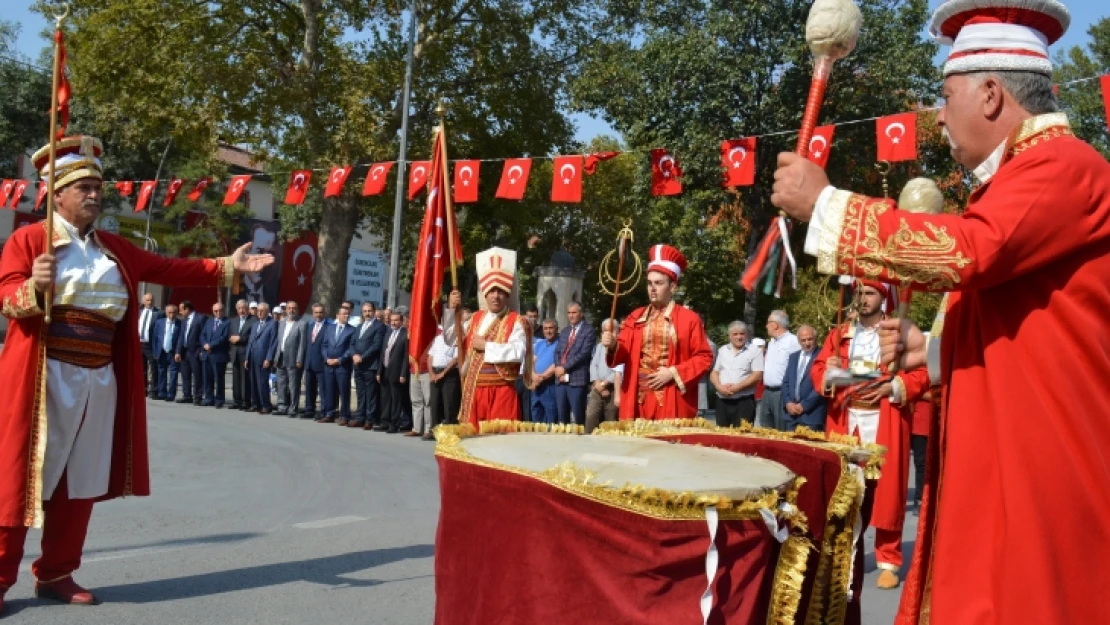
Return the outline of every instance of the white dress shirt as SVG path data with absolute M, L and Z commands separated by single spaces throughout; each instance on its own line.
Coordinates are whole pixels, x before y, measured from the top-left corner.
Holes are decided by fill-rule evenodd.
M 526 334 L 519 320 L 512 329 L 507 342 L 501 343 L 486 341 L 484 356 L 484 362 L 492 364 L 515 363 L 522 363 L 526 352 Z M 445 341 L 450 345 L 456 345 L 454 311 L 446 308 L 444 312 L 443 322 Z M 474 336 L 483 336 L 498 316 L 484 310 L 481 315 L 481 320 Z M 464 334 L 469 332 L 469 327 L 473 317 L 462 325 Z M 465 363 L 463 373 L 470 360 Z
M 777 338 L 768 341 L 763 380 L 765 387 L 781 387 L 787 369 L 789 356 L 802 348 L 796 337 L 793 333 L 787 331 Z

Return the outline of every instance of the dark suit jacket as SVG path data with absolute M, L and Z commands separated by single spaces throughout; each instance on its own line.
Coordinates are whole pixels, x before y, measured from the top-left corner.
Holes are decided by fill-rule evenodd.
M 285 329 L 288 318 L 282 320 L 277 331 L 277 338 L 274 354 L 271 360 L 278 363 L 279 350 L 281 350 L 280 366 L 284 368 L 293 368 L 299 363 L 303 366 L 305 359 L 307 347 L 307 336 L 304 331 L 308 327 L 305 316 L 295 320 L 293 327 L 289 330 L 288 337 L 285 336 Z M 283 349 L 281 343 L 284 337 L 285 343 Z M 315 322 L 309 316 L 308 321 Z
M 320 322 L 321 326 L 314 342 L 312 336 L 316 321 L 312 318 L 308 318 L 305 325 L 306 345 L 305 367 L 310 370 L 319 373 L 325 372 L 325 362 L 322 351 L 324 338 L 330 328 L 334 333 L 334 327 L 325 320 Z
M 209 317 L 194 311 L 193 323 L 188 328 L 187 337 L 185 330 L 188 325 L 187 318 L 181 317 L 182 339 L 178 351 L 183 357 L 187 354 L 195 354 L 200 351 L 203 345 L 201 341 L 201 335 Z
M 356 328 L 354 347 L 354 353 L 360 355 L 362 362 L 355 367 L 361 371 L 379 371 L 381 358 L 386 332 L 386 325 L 374 318 L 373 320 L 364 320 L 362 325 Z M 366 324 L 370 326 L 364 333 L 363 329 Z
M 157 359 L 164 352 L 163 346 L 167 323 L 170 323 L 167 318 L 163 317 L 155 320 L 151 333 L 151 348 L 153 358 Z M 181 321 L 176 319 L 172 322 L 175 329 L 170 354 L 176 354 L 179 348 L 182 331 Z
M 594 347 L 597 343 L 596 333 L 593 328 L 583 320 L 568 353 L 567 348 L 573 326 L 569 326 L 560 331 L 555 354 L 555 365 L 564 367 L 569 378 L 569 386 L 585 386 L 589 384 L 589 369 Z
M 803 352 L 799 351 L 789 355 L 787 367 L 782 387 L 781 399 L 784 406 L 788 403 L 801 403 L 804 413 L 798 417 L 794 417 L 784 412 L 784 417 L 791 418 L 797 418 L 807 426 L 824 429 L 827 409 L 827 399 L 819 394 L 812 384 L 811 371 L 814 360 L 817 355 L 816 350 L 811 356 L 802 377 L 799 392 L 795 396 L 795 387 L 797 383 L 797 371 L 800 357 Z
M 148 331 L 149 333 L 148 338 L 153 339 L 153 330 L 157 320 L 163 317 L 161 310 L 154 305 L 151 309 L 150 326 Z M 139 319 L 141 323 L 143 313 L 145 308 L 140 306 L 137 312 Z M 142 335 L 140 329 L 140 339 Z
M 403 328 L 398 329 L 399 333 L 389 354 L 388 361 L 386 357 L 386 348 L 393 329 L 387 328 L 384 335 L 381 353 L 382 357 L 380 373 L 383 381 L 398 383 L 401 377 L 410 378 L 408 359 L 408 340 L 407 329 Z
M 277 338 L 277 329 L 278 323 L 271 318 L 266 320 L 260 332 L 257 324 L 251 332 L 247 350 L 247 360 L 252 363 L 256 362 L 260 365 L 271 358 Z
M 210 352 L 202 352 L 202 356 L 217 363 L 225 363 L 229 361 L 229 320 L 225 317 L 208 319 L 202 332 L 200 341 L 202 350 L 205 344 L 210 346 Z M 220 321 L 217 328 L 217 321 Z
M 241 338 L 243 339 L 237 344 L 230 344 L 229 355 L 232 359 L 240 352 L 245 356 L 249 339 L 258 321 L 256 316 L 248 315 L 243 326 Z M 228 337 L 240 336 L 239 327 L 241 318 L 237 315 L 228 319 L 229 330 Z
M 349 369 L 352 364 L 353 349 L 355 334 L 355 328 L 347 324 L 337 333 L 338 325 L 329 325 L 322 329 L 318 341 L 322 339 L 322 356 L 326 364 L 328 359 L 340 359 L 340 367 Z

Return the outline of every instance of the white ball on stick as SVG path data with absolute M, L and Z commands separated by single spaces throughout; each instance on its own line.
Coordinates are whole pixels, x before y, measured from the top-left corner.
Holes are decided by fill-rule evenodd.
M 944 196 L 934 181 L 928 178 L 914 178 L 907 182 L 899 196 L 898 208 L 909 212 L 935 215 L 942 213 L 944 206 Z
M 856 45 L 862 24 L 862 13 L 852 0 L 815 0 L 810 10 L 806 24 L 806 38 L 814 57 L 829 57 L 835 60 L 840 60 L 852 52 Z

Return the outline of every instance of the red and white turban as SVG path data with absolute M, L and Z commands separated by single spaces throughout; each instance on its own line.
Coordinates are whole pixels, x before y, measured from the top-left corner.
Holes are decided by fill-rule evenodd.
M 1052 69 L 1048 47 L 1062 37 L 1070 23 L 1070 15 L 1066 7 L 1057 0 L 950 0 L 938 6 L 930 25 L 930 32 L 940 43 L 953 46 L 944 68 L 944 75 L 985 71 L 1024 71 L 1051 75 Z
M 673 282 L 678 282 L 687 266 L 686 258 L 679 250 L 669 245 L 660 244 L 651 247 L 649 253 L 649 263 L 647 267 L 648 272 L 655 271 L 667 275 Z
M 490 290 L 499 289 L 508 294 L 513 294 L 516 269 L 516 252 L 509 250 L 495 247 L 477 254 L 477 269 L 479 280 L 479 290 L 483 299 Z
M 868 287 L 872 288 L 879 292 L 883 296 L 882 309 L 885 312 L 894 310 L 897 304 L 897 293 L 895 287 L 886 283 L 875 280 L 863 279 L 856 279 L 857 288 Z

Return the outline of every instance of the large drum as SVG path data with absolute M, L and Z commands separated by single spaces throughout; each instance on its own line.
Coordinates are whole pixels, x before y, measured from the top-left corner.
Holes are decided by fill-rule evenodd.
M 800 480 L 781 463 L 719 449 L 672 443 L 640 437 L 586 436 L 535 433 L 463 437 L 441 430 L 436 452 L 440 466 L 441 510 L 436 542 L 436 624 L 441 625 L 584 625 L 597 623 L 678 625 L 793 622 L 810 543 L 804 536 L 804 518 L 794 504 Z

